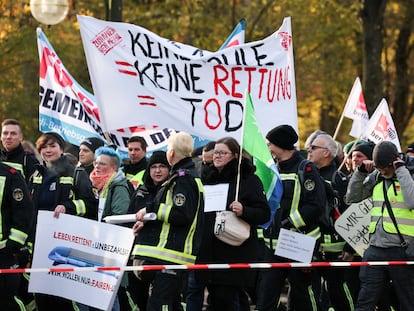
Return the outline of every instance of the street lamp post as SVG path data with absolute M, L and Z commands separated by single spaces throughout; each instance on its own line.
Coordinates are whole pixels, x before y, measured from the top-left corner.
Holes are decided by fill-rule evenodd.
M 30 0 L 30 9 L 33 16 L 36 20 L 43 24 L 48 25 L 54 25 L 60 23 L 67 16 L 69 9 L 69 5 L 68 0 Z

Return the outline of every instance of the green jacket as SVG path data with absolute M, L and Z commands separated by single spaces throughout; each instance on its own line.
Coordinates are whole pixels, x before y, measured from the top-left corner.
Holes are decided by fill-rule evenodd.
M 102 216 L 102 219 L 107 216 L 127 214 L 130 201 L 130 195 L 126 177 L 124 176 L 122 172 L 118 172 L 118 173 L 108 187 L 108 191 L 106 195 L 106 199 L 104 208 Z

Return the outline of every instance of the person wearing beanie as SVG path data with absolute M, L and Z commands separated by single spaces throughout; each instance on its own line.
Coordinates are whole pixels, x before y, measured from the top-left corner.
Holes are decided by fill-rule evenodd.
M 267 133 L 266 138 L 269 142 L 278 147 L 285 150 L 291 150 L 295 149 L 294 145 L 298 140 L 298 136 L 296 132 L 291 125 L 281 125 L 274 128 Z
M 348 175 L 352 174 L 353 170 L 352 163 L 352 153 L 355 147 L 360 144 L 364 143 L 366 141 L 361 140 L 355 141 L 357 140 L 352 140 L 344 145 L 343 149 L 345 165 L 346 170 L 343 172 L 347 175 Z
M 364 143 L 357 144 L 354 148 L 351 154 L 352 171 L 356 170 L 361 164 L 364 160 L 372 160 L 372 155 L 375 144 L 372 142 L 362 142 Z
M 29 236 L 29 241 L 34 244 L 38 212 L 42 210 L 50 211 L 54 213 L 54 217 L 58 218 L 61 213 L 84 217 L 95 220 L 97 219 L 98 211 L 98 201 L 95 196 L 92 185 L 85 171 L 80 172 L 78 178 L 74 178 L 75 172 L 75 167 L 64 154 L 65 143 L 62 137 L 56 133 L 48 132 L 50 133 L 44 133 L 36 140 L 36 147 L 43 161 L 43 164 L 38 164 L 29 184 L 29 188 L 32 199 L 34 210 L 33 231 Z M 36 293 L 35 298 L 37 310 L 41 311 L 46 310 L 73 310 L 72 301 L 62 298 L 46 294 Z
M 84 168 L 88 174 L 88 175 L 92 172 L 93 168 L 94 168 L 93 163 L 95 159 L 95 151 L 100 147 L 104 146 L 104 141 L 96 137 L 89 137 L 91 138 L 87 138 L 80 143 L 79 150 L 79 161 L 78 166 Z
M 305 160 L 294 146 L 298 139 L 296 131 L 289 125 L 279 125 L 268 132 L 266 136 L 268 147 L 275 161 L 278 165 L 283 185 L 283 192 L 279 207 L 269 228 L 263 231 L 265 247 L 264 252 L 264 262 L 286 262 L 287 259 L 276 256 L 274 242 L 278 239 L 281 228 L 320 238 L 321 234 L 319 224 L 319 219 L 322 213 L 325 196 L 324 185 L 316 167 L 312 162 Z M 293 302 L 295 310 L 312 310 L 318 300 L 313 284 L 313 273 L 300 269 L 272 269 L 272 271 L 259 271 L 256 310 L 276 310 L 278 305 L 280 296 L 287 277 L 290 282 L 290 295 L 289 300 Z M 303 182 L 299 177 L 299 166 L 303 165 Z
M 350 179 L 346 199 L 350 203 L 357 203 L 372 196 L 373 205 L 370 214 L 369 237 L 369 245 L 363 256 L 363 261 L 408 261 L 414 259 L 414 254 L 407 253 L 407 246 L 414 242 L 414 203 L 414 171 L 409 171 L 408 167 L 413 167 L 414 159 L 410 158 L 404 159 L 400 157 L 397 147 L 391 141 L 382 141 L 373 148 L 372 160 L 364 160 Z M 361 287 L 354 311 L 374 310 L 385 289 L 392 281 L 398 305 L 400 310 L 411 310 L 414 297 L 414 267 L 396 266 L 385 266 L 381 267 L 363 266 L 360 271 Z
M 168 163 L 165 151 L 154 151 L 148 161 L 148 165 L 144 175 L 143 184 L 139 185 L 132 196 L 128 211 L 128 214 L 134 214 L 143 208 L 154 204 L 155 195 L 160 188 L 163 182 L 168 179 L 170 170 L 170 164 Z M 145 280 L 138 278 L 136 273 L 128 273 L 128 283 L 129 291 L 133 300 L 138 306 L 139 310 L 146 310 L 149 293 L 150 283 Z M 134 246 L 130 255 L 134 257 L 139 255 L 137 250 L 138 246 L 138 237 L 136 237 Z M 137 259 L 131 263 L 134 265 L 139 265 L 139 261 Z

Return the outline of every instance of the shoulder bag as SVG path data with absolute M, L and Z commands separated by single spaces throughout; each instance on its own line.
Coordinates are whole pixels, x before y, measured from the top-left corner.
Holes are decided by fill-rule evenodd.
M 217 211 L 216 215 L 214 227 L 214 233 L 217 238 L 223 242 L 230 245 L 235 246 L 239 246 L 249 238 L 250 234 L 250 225 L 246 222 L 237 216 L 234 212 L 230 211 Z

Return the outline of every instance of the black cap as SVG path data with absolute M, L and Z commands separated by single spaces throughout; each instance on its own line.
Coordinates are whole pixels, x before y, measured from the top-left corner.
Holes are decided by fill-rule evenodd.
M 375 146 L 373 152 L 373 160 L 377 168 L 385 168 L 393 165 L 394 160 L 395 161 L 399 154 L 396 145 L 389 141 L 382 141 Z
M 296 132 L 291 125 L 281 125 L 274 128 L 267 133 L 266 138 L 273 144 L 283 149 L 287 150 L 291 150 L 295 149 L 294 145 L 298 140 L 298 136 Z
M 355 147 L 353 151 L 358 151 L 364 154 L 370 160 L 372 160 L 372 156 L 373 150 L 375 146 L 376 145 L 372 142 L 366 142 L 361 144 L 360 144 Z
M 104 146 L 104 141 L 96 137 L 95 137 L 86 138 L 86 139 L 80 143 L 80 145 L 84 145 L 88 147 L 92 152 L 94 152 L 100 147 Z
M 168 162 L 165 151 L 154 151 L 148 161 L 148 168 L 150 168 L 153 164 L 158 163 L 164 164 L 168 166 L 169 168 L 170 164 Z
M 65 141 L 61 135 L 55 132 L 47 132 L 43 134 L 50 137 L 52 136 L 59 145 L 62 150 L 64 150 L 66 145 Z

